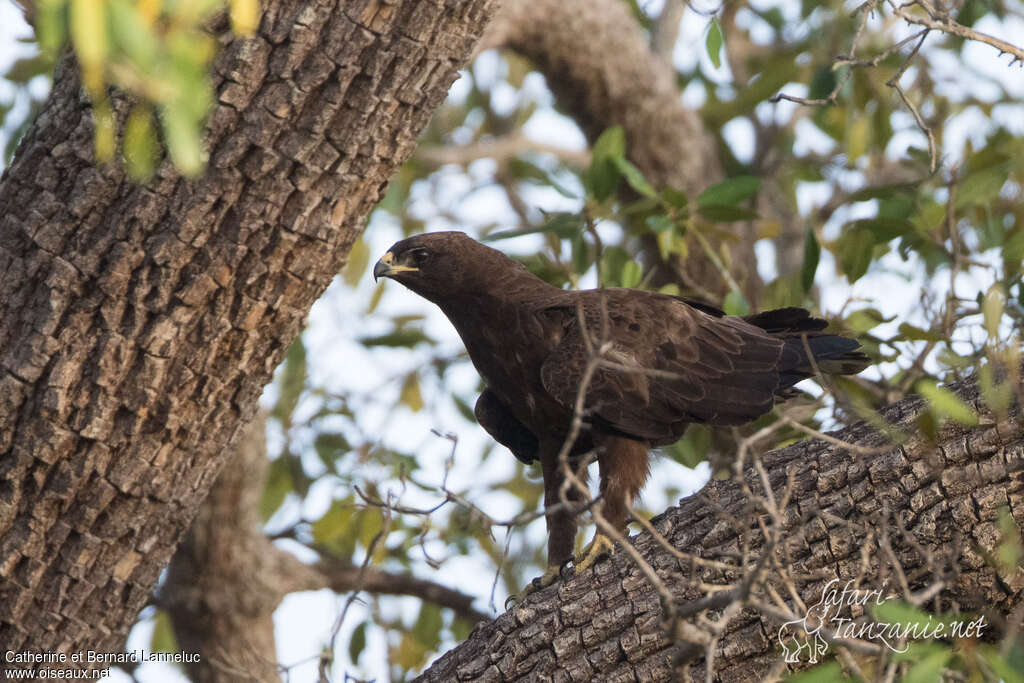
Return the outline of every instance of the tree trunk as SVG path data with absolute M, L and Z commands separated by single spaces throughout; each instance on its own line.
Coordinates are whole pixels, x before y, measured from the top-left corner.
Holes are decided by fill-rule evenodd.
M 1007 506 L 1019 527 L 1024 525 L 1024 425 L 1018 408 L 1003 421 L 982 413 L 981 427 L 945 426 L 935 444 L 920 436 L 915 421 L 925 406 L 915 397 L 887 407 L 880 416 L 910 437 L 899 447 L 891 447 L 884 436 L 864 422 L 831 436 L 862 449 L 883 448 L 873 456 L 818 439 L 804 441 L 761 457 L 784 523 L 775 526 L 754 499 L 767 500 L 756 469 L 747 467 L 745 488 L 736 480 L 716 481 L 656 518 L 653 526 L 674 548 L 702 559 L 691 561 L 677 559 L 646 531 L 630 539 L 670 594 L 680 620 L 673 629 L 667 623 L 659 592 L 626 552 L 533 595 L 489 624 L 477 628 L 469 639 L 434 663 L 417 681 L 637 681 L 704 680 L 708 651 L 714 654 L 712 681 L 761 681 L 786 670 L 778 637 L 786 609 L 766 609 L 769 586 L 785 597 L 792 613 L 804 617 L 807 607 L 796 607 L 784 589 L 791 584 L 807 606 L 821 600 L 827 579 L 859 579 L 861 588 L 899 592 L 903 578 L 911 592 L 933 584 L 942 590 L 924 606 L 935 611 L 958 610 L 985 614 L 992 626 L 1020 603 L 1024 582 L 1021 571 L 998 573 L 984 557 L 1000 542 L 999 509 Z M 980 404 L 976 385 L 967 384 L 960 393 L 968 403 Z M 704 626 L 715 619 L 723 629 L 715 639 Z M 773 529 L 781 529 L 778 543 L 768 544 Z M 782 493 L 792 477 L 788 506 Z
M 269 1 L 257 37 L 224 41 L 213 75 L 219 101 L 207 121 L 208 170 L 200 180 L 186 181 L 166 162 L 147 186 L 132 185 L 119 169 L 93 166 L 91 113 L 68 58 L 58 68 L 51 95 L 0 182 L 0 621 L 0 651 L 116 652 L 215 477 L 234 434 L 255 409 L 256 398 L 303 323 L 307 310 L 336 274 L 395 167 L 409 156 L 416 138 L 470 54 L 491 11 L 490 0 L 451 2 L 307 2 Z
M 159 597 L 159 603 L 170 615 L 178 643 L 183 652 L 200 654 L 198 660 L 188 664 L 189 677 L 196 683 L 209 683 L 251 680 L 264 683 L 279 679 L 272 616 L 284 593 L 281 585 L 304 567 L 291 556 L 278 550 L 264 534 L 258 512 L 269 461 L 266 456 L 265 420 L 259 415 L 244 428 L 234 447 L 234 452 L 196 516 L 188 533 L 175 554 Z

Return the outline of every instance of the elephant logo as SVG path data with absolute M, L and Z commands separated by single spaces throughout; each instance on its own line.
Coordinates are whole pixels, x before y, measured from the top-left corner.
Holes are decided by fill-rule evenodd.
M 828 651 L 829 644 L 821 635 L 822 630 L 828 622 L 829 607 L 824 594 L 819 602 L 809 607 L 807 613 L 804 617 L 786 622 L 780 628 L 778 632 L 778 640 L 783 650 L 786 663 L 796 663 L 802 661 L 805 652 L 809 663 L 814 664 Z

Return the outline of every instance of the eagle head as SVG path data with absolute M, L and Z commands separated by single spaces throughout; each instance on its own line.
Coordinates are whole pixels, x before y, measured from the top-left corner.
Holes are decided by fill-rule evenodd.
M 374 280 L 387 276 L 427 299 L 438 303 L 440 299 L 473 292 L 489 285 L 488 277 L 498 266 L 506 268 L 508 263 L 514 264 L 517 270 L 521 268 L 519 264 L 498 251 L 488 247 L 460 232 L 451 231 L 419 234 L 395 243 L 373 267 Z

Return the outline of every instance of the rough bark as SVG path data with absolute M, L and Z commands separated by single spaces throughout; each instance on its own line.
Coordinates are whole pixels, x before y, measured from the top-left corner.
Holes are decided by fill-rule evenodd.
M 237 427 L 253 414 L 256 397 L 302 325 L 307 311 L 335 275 L 394 168 L 408 157 L 421 130 L 471 52 L 492 8 L 490 1 L 411 2 L 264 2 L 261 29 L 253 39 L 227 38 L 213 73 L 218 102 L 206 123 L 210 168 L 198 181 L 183 180 L 166 162 L 148 186 L 134 186 L 115 168 L 96 168 L 92 162 L 92 118 L 69 59 L 60 64 L 51 95 L 0 184 L 0 651 L 116 652 L 215 477 Z
M 156 603 L 168 612 L 181 650 L 200 654 L 199 661 L 189 663 L 189 677 L 197 683 L 231 683 L 241 680 L 269 681 L 280 680 L 275 654 L 273 614 L 285 595 L 293 592 L 329 588 L 337 592 L 360 590 L 377 593 L 411 595 L 449 608 L 472 623 L 491 619 L 472 607 L 473 597 L 434 582 L 373 567 L 363 568 L 329 559 L 308 565 L 277 546 L 265 535 L 258 511 L 267 471 L 265 421 L 260 414 L 245 427 L 231 455 L 172 560 Z
M 190 678 L 197 683 L 228 682 L 242 680 L 269 681 L 280 680 L 275 655 L 273 613 L 284 594 L 280 584 L 295 568 L 291 556 L 278 550 L 264 534 L 258 512 L 268 464 L 264 434 L 265 420 L 260 415 L 247 425 L 234 445 L 233 452 L 195 518 L 187 535 L 176 551 L 158 601 L 170 616 L 179 645 L 184 652 L 199 653 L 200 659 L 187 665 Z
M 784 512 L 789 568 L 805 578 L 796 585 L 806 605 L 818 601 L 826 578 L 853 579 L 868 562 L 867 576 L 876 578 L 887 553 L 879 546 L 888 540 L 913 590 L 940 578 L 947 582 L 938 599 L 944 607 L 993 615 L 1006 615 L 1019 603 L 1024 584 L 1020 574 L 1002 579 L 983 558 L 982 549 L 991 550 L 999 539 L 997 511 L 1007 505 L 1018 525 L 1024 524 L 1024 425 L 1019 410 L 998 422 L 984 412 L 981 427 L 945 427 L 936 446 L 915 433 L 922 402 L 914 397 L 886 408 L 880 416 L 912 435 L 907 442 L 880 455 L 864 456 L 821 440 L 807 441 L 761 456 L 776 497 L 793 476 L 793 496 Z M 469 639 L 434 663 L 418 681 L 670 681 L 681 675 L 673 666 L 689 645 L 666 635 L 658 593 L 625 552 L 583 574 L 557 583 L 473 632 Z M 654 526 L 675 548 L 706 558 L 731 563 L 747 547 L 755 563 L 766 540 L 758 524 L 764 520 L 736 481 L 712 481 L 705 489 L 656 518 Z M 713 681 L 760 681 L 771 671 L 785 671 L 777 639 L 780 622 L 748 606 L 730 622 L 717 645 Z M 697 581 L 729 588 L 742 574 L 717 568 L 684 566 L 646 532 L 631 538 L 683 609 L 705 596 Z M 832 435 L 843 441 L 869 447 L 885 446 L 886 438 L 864 423 Z M 704 680 L 703 659 L 697 659 L 688 673 L 695 679 Z M 961 396 L 978 406 L 977 388 L 969 383 Z M 757 473 L 751 469 L 745 474 L 752 490 L 759 490 Z M 779 585 L 779 575 L 769 573 L 768 583 Z M 921 553 L 933 553 L 929 567 Z M 933 568 L 942 567 L 945 575 L 935 576 Z M 908 531 L 904 538 L 896 530 L 901 525 Z
M 616 0 L 507 0 L 486 33 L 481 47 L 506 47 L 530 59 L 546 78 L 559 106 L 578 124 L 591 144 L 606 128 L 622 125 L 627 141 L 627 156 L 654 186 L 681 189 L 692 197 L 724 177 L 714 141 L 696 112 L 683 105 L 672 67 L 656 54 L 625 4 Z M 659 284 L 677 280 L 681 272 L 685 285 L 695 293 L 720 297 L 729 289 L 717 268 L 704 256 L 698 242 L 691 240 L 689 259 L 666 268 L 659 257 L 656 243 L 651 239 L 644 245 L 645 259 L 657 271 L 652 282 Z M 732 255 L 731 272 L 751 301 L 756 301 L 760 282 L 752 247 L 756 238 L 753 226 L 737 223 L 735 240 L 728 241 Z M 712 244 L 720 241 L 712 235 Z

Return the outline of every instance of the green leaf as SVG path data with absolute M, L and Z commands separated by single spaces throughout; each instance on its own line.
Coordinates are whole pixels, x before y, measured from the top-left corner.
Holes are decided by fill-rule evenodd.
M 878 604 L 872 604 L 871 609 L 872 613 L 876 620 L 891 624 L 898 624 L 906 628 L 917 628 L 922 630 L 944 622 L 944 620 L 908 603 L 898 600 L 886 600 Z
M 970 173 L 962 182 L 957 189 L 956 196 L 956 208 L 961 208 L 973 205 L 985 206 L 997 197 L 1008 179 L 1009 171 L 1008 166 L 1003 164 Z
M 804 257 L 800 281 L 804 292 L 810 291 L 813 284 L 820 257 L 820 245 L 814 233 L 813 229 L 809 229 L 807 235 L 805 242 Z
M 615 166 L 630 187 L 640 195 L 650 198 L 657 198 L 657 193 L 655 190 L 645 178 L 640 170 L 625 158 L 621 157 L 616 157 L 612 159 Z
M 361 517 L 366 511 L 356 511 L 349 500 L 342 501 L 335 500 L 321 518 L 315 521 L 310 525 L 310 529 L 314 543 L 326 548 L 339 559 L 346 560 L 350 558 L 355 548 L 355 535 L 353 531 L 353 526 L 362 520 L 356 517 Z
M 53 71 L 54 64 L 52 59 L 44 54 L 39 54 L 16 60 L 3 75 L 3 79 L 20 84 L 27 84 L 29 81 L 38 76 L 49 76 Z
M 709 58 L 716 69 L 721 68 L 721 52 L 724 40 L 721 25 L 717 17 L 713 17 L 709 25 L 705 46 Z
M 176 167 L 187 177 L 196 177 L 202 170 L 206 160 L 201 141 L 201 125 L 199 120 L 193 116 L 188 103 L 179 99 L 161 107 L 161 122 L 170 155 Z
M 907 323 L 900 323 L 898 330 L 899 334 L 907 340 L 916 341 L 921 341 L 942 342 L 946 340 L 944 336 L 936 332 L 928 331 L 922 329 Z
M 834 683 L 838 681 L 845 681 L 850 680 L 843 673 L 841 667 L 838 662 L 833 660 L 815 666 L 808 670 L 787 676 L 784 680 L 788 683 Z
M 601 276 L 603 281 L 600 285 L 606 287 L 621 286 L 622 278 L 622 273 L 626 263 L 631 260 L 630 254 L 625 250 L 620 247 L 614 246 L 608 246 L 603 249 L 601 261 Z
M 867 151 L 870 138 L 870 118 L 866 116 L 860 116 L 855 118 L 851 125 L 848 127 L 846 140 L 847 148 L 847 157 L 852 162 L 860 157 Z
M 456 642 L 461 642 L 467 639 L 472 631 L 474 625 L 469 621 L 460 617 L 455 617 L 451 626 L 451 630 Z
M 761 179 L 753 176 L 737 176 L 707 188 L 697 197 L 698 207 L 719 206 L 735 206 L 741 202 L 754 196 L 760 187 Z
M 670 205 L 678 209 L 687 209 L 689 201 L 688 197 L 685 193 L 670 187 L 666 187 L 662 192 L 662 199 Z
M 946 417 L 964 425 L 973 426 L 978 424 L 978 418 L 973 408 L 962 402 L 956 394 L 949 390 L 939 386 L 932 380 L 920 380 L 915 387 L 916 391 L 928 401 L 933 412 L 942 417 Z
M 724 222 L 755 219 L 759 217 L 757 213 L 749 209 L 741 207 L 722 205 L 706 205 L 698 207 L 698 212 L 705 218 L 711 221 Z
M 682 439 L 664 448 L 664 452 L 677 462 L 688 468 L 694 468 L 707 459 L 707 455 L 711 445 L 711 430 L 704 425 L 694 424 L 688 427 Z
M 36 4 L 37 14 L 35 25 L 41 49 L 52 56 L 63 46 L 67 36 L 68 16 L 69 10 L 67 1 L 61 0 L 42 0 Z
M 554 212 L 546 215 L 546 221 L 542 226 L 495 232 L 484 237 L 480 240 L 486 243 L 533 234 L 550 233 L 562 238 L 569 238 L 583 230 L 584 224 L 583 218 L 579 213 L 563 212 Z
M 453 401 L 460 415 L 466 420 L 471 423 L 475 423 L 476 419 L 474 409 L 472 406 L 463 399 L 457 395 L 452 395 Z
M 265 522 L 274 514 L 284 501 L 288 493 L 294 490 L 294 484 L 291 473 L 291 469 L 286 456 L 281 456 L 271 462 L 268 470 L 266 482 L 259 506 L 261 520 Z
M 867 308 L 857 310 L 850 314 L 844 321 L 844 325 L 852 331 L 863 333 L 872 329 L 882 323 L 891 321 L 895 317 L 885 318 L 876 308 Z
M 364 621 L 357 626 L 353 631 L 349 641 L 348 653 L 350 661 L 353 665 L 357 665 L 360 656 L 365 648 L 367 639 L 366 633 L 368 622 Z
M 405 671 L 409 671 L 418 668 L 424 663 L 428 651 L 419 640 L 409 633 L 403 634 L 394 657 L 395 662 Z
M 642 268 L 635 260 L 630 259 L 623 265 L 621 273 L 621 287 L 632 288 L 638 286 L 642 280 L 643 273 Z
M 306 385 L 307 373 L 307 362 L 306 351 L 300 335 L 290 346 L 286 354 L 280 377 L 279 385 L 280 393 L 278 399 L 271 412 L 271 416 L 283 422 L 288 422 Z
M 626 149 L 625 133 L 621 126 L 616 125 L 605 130 L 594 143 L 592 151 L 592 159 L 610 160 L 617 158 L 624 158 Z
M 584 185 L 592 196 L 599 201 L 604 201 L 611 197 L 615 191 L 621 174 L 616 160 L 623 160 L 625 155 L 625 135 L 621 126 L 615 126 L 604 131 L 593 145 L 591 163 L 584 176 Z
M 152 115 L 148 107 L 141 105 L 136 105 L 133 109 L 125 125 L 124 132 L 124 155 L 129 175 L 137 181 L 143 182 L 149 179 L 154 171 L 158 153 L 158 145 L 152 123 Z
M 440 633 L 443 626 L 443 618 L 440 607 L 435 603 L 425 601 L 421 607 L 419 615 L 411 631 L 418 641 L 424 645 L 428 650 L 436 650 L 440 643 Z
M 334 471 L 336 461 L 348 453 L 352 450 L 351 445 L 343 434 L 335 432 L 320 432 L 316 436 L 313 444 L 319 458 L 329 470 Z
M 872 254 L 875 241 L 871 231 L 866 228 L 860 227 L 846 231 L 837 242 L 834 251 L 838 252 L 839 260 L 844 274 L 851 284 L 865 274 L 872 260 Z
M 154 75 L 160 40 L 143 20 L 136 5 L 128 0 L 108 0 L 107 4 L 110 18 L 111 36 L 114 44 L 123 51 L 134 64 L 145 73 Z
M 592 262 L 591 251 L 587 242 L 582 233 L 578 233 L 570 238 L 573 269 L 577 274 L 581 275 L 588 270 Z
M 152 652 L 177 653 L 180 649 L 170 616 L 165 610 L 161 609 L 156 612 L 154 619 L 154 626 L 150 645 Z
M 997 678 L 1007 683 L 1024 683 L 1024 672 L 1020 669 L 1016 667 L 1002 655 L 996 646 L 985 645 L 979 648 L 982 659 L 991 667 Z
M 904 683 L 940 683 L 944 680 L 943 673 L 949 660 L 954 656 L 951 648 L 945 647 L 931 653 L 912 665 L 907 672 L 903 679 Z
M 844 226 L 844 231 L 863 230 L 868 232 L 875 243 L 886 243 L 896 238 L 913 232 L 914 228 L 911 222 L 902 218 L 880 216 L 875 218 L 854 221 Z
M 399 329 L 387 334 L 381 335 L 362 337 L 358 339 L 359 343 L 368 348 L 375 347 L 389 347 L 393 348 L 402 347 L 412 347 L 420 343 L 434 341 L 420 329 L 409 328 L 411 329 Z
M 750 313 L 750 308 L 749 304 L 741 292 L 734 289 L 729 292 L 725 297 L 723 301 L 723 310 L 730 315 L 744 316 Z
M 997 382 L 993 368 L 991 364 L 986 364 L 979 369 L 979 387 L 983 399 L 993 412 L 1000 416 L 1005 416 L 1013 399 L 1013 386 L 1007 381 Z
M 347 261 L 342 270 L 342 275 L 344 280 L 349 286 L 354 287 L 358 285 L 367 267 L 370 256 L 370 247 L 361 237 L 353 245 L 348 255 Z
M 648 216 L 645 220 L 645 224 L 650 231 L 656 233 L 660 233 L 670 229 L 673 227 L 673 221 L 669 216 L 662 214 L 656 214 L 658 215 Z

